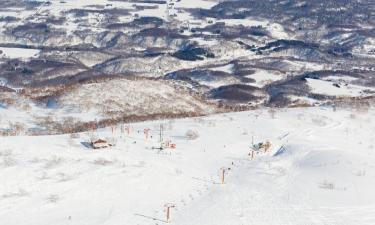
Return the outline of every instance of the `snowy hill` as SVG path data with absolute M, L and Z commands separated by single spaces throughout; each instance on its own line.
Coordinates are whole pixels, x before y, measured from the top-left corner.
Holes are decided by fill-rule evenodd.
M 375 225 L 375 220 L 375 65 L 375 7 L 374 0 L 282 0 L 0 0 L 0 225 L 159 225 L 163 224 L 188 225 Z
M 0 217 L 3 224 L 12 225 L 26 224 L 30 225 L 65 224 L 115 225 L 120 223 L 145 225 L 150 224 L 164 224 L 166 219 L 165 204 L 170 203 L 176 206 L 170 210 L 170 224 L 221 225 L 253 224 L 264 225 L 294 224 L 371 225 L 375 223 L 375 195 L 373 191 L 375 186 L 374 121 L 374 111 L 354 111 L 345 109 L 317 108 L 304 108 L 300 109 L 274 110 L 262 109 L 237 113 L 220 114 L 212 116 L 186 119 L 156 121 L 128 124 L 130 133 L 120 127 L 100 129 L 96 133 L 89 132 L 76 135 L 45 136 L 33 137 L 26 136 L 0 137 L 0 200 L 1 204 Z M 116 139 L 116 146 L 99 150 L 92 150 L 87 143 L 94 136 L 102 138 Z M 161 151 L 152 147 L 158 147 L 159 124 L 164 124 L 164 140 L 177 144 L 175 149 L 168 148 Z M 252 139 L 254 143 L 271 141 L 271 148 L 266 152 L 260 151 L 251 157 Z M 221 184 L 222 167 L 226 168 L 224 184 Z M 150 132 L 147 141 L 143 131 L 148 128 Z
M 81 88 L 83 93 L 88 83 L 103 79 L 122 81 L 121 78 L 140 79 L 153 85 L 156 79 L 162 85 L 185 91 L 181 95 L 188 99 L 199 98 L 202 104 L 210 107 L 196 107 L 194 111 L 189 107 L 179 107 L 179 114 L 204 115 L 214 112 L 237 109 L 250 109 L 262 106 L 281 107 L 323 105 L 334 105 L 339 101 L 373 101 L 375 95 L 374 56 L 374 21 L 371 14 L 375 9 L 372 0 L 317 0 L 313 2 L 303 2 L 296 0 L 277 1 L 237 0 L 98 0 L 91 1 L 77 0 L 31 0 L 16 1 L 0 0 L 0 93 L 6 97 L 0 96 L 0 115 L 11 114 L 16 110 L 21 114 L 27 114 L 31 123 L 43 124 L 47 120 L 60 125 L 59 113 L 51 112 L 48 103 L 55 100 L 55 94 L 67 96 L 71 99 L 79 99 L 79 91 L 69 92 Z M 110 110 L 118 108 L 131 114 L 147 111 L 147 107 L 137 110 L 123 105 L 133 104 L 126 99 L 119 107 L 115 101 L 106 104 Z M 67 113 L 76 123 L 76 130 L 83 126 L 79 123 L 94 122 L 94 116 L 86 117 L 83 112 Z M 91 112 L 101 112 L 103 107 L 93 103 L 90 108 Z M 159 110 L 164 118 L 174 113 L 170 110 Z M 148 95 L 144 102 L 148 106 L 156 96 Z M 109 95 L 117 99 L 123 98 L 122 92 Z M 100 115 L 103 123 L 114 118 Z M 56 129 L 44 128 L 45 133 L 56 133 Z M 27 130 L 36 130 L 27 123 L 22 125 Z M 91 96 L 100 95 L 100 89 L 94 89 Z M 63 105 L 55 105 L 58 111 L 66 111 Z M 131 94 L 138 96 L 144 93 L 138 89 Z M 141 113 L 140 117 L 148 117 L 148 113 Z M 27 109 L 18 107 L 20 101 Z M 7 124 L 15 121 L 5 119 Z M 65 104 L 76 105 L 75 101 Z M 32 135 L 36 132 L 26 131 Z

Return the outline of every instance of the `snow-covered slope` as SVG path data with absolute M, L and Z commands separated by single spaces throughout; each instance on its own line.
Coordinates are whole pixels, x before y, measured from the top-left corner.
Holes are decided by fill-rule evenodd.
M 372 87 L 364 87 L 356 85 L 353 85 L 346 83 L 341 84 L 340 82 L 336 82 L 326 81 L 314 79 L 307 79 L 307 82 L 311 89 L 312 89 L 312 93 L 314 93 L 332 96 L 353 96 L 353 97 L 370 95 L 375 92 L 375 89 Z
M 0 58 L 4 57 L 5 58 L 11 58 L 9 59 L 17 58 L 26 59 L 30 58 L 37 57 L 40 51 L 38 50 L 31 49 L 17 48 L 0 48 Z
M 218 225 L 244 224 L 271 225 L 288 224 L 371 225 L 375 223 L 375 169 L 374 109 L 364 112 L 324 108 L 303 108 L 277 111 L 263 109 L 247 112 L 223 114 L 206 117 L 176 120 L 158 121 L 129 124 L 130 134 L 117 127 L 112 134 L 111 128 L 99 130 L 96 134 L 83 133 L 78 136 L 33 136 L 0 137 L 0 224 L 14 225 L 81 224 L 99 225 L 136 224 L 163 224 L 166 218 L 165 203 L 173 203 L 176 207 L 171 209 L 171 224 Z M 117 146 L 102 150 L 91 150 L 86 144 L 93 135 L 117 140 Z M 176 144 L 176 149 L 156 150 L 160 123 L 164 124 L 164 140 L 170 140 Z M 254 159 L 249 156 L 252 139 L 256 143 L 268 140 L 272 143 L 269 152 L 254 154 Z M 221 184 L 221 170 L 226 167 L 225 183 Z M 151 128 L 150 136 L 147 142 L 143 131 Z
M 0 98 L 0 132 L 11 133 L 21 133 L 30 135 L 34 135 L 36 131 L 42 131 L 49 134 L 66 132 L 62 127 L 72 127 L 75 132 L 83 128 L 79 128 L 82 123 L 113 123 L 123 121 L 141 121 L 159 118 L 172 118 L 212 114 L 216 112 L 224 112 L 216 104 L 207 102 L 198 96 L 191 95 L 188 91 L 180 88 L 176 88 L 172 83 L 161 80 L 137 79 L 118 78 L 114 79 L 109 78 L 67 87 L 39 88 L 27 93 L 18 100 L 16 92 L 3 92 Z M 35 101 L 38 97 L 42 101 Z M 20 125 L 15 128 L 15 124 Z
M 98 78 L 126 76 L 134 79 L 146 77 L 162 80 L 167 79 L 186 91 L 186 98 L 192 98 L 191 92 L 206 100 L 207 104 L 215 102 L 227 108 L 265 106 L 296 106 L 295 99 L 303 99 L 303 105 L 333 104 L 337 98 L 364 100 L 374 97 L 373 87 L 375 83 L 373 72 L 374 40 L 372 31 L 375 26 L 371 16 L 374 6 L 370 0 L 357 1 L 337 0 L 317 0 L 313 2 L 303 2 L 296 0 L 280 2 L 272 0 L 257 1 L 241 0 L 81 0 L 32 0 L 8 1 L 1 1 L 0 16 L 0 87 L 21 89 L 28 92 L 35 87 L 52 88 L 71 84 L 78 85 Z M 352 77 L 357 80 L 337 82 L 343 77 Z M 21 102 L 24 96 L 17 93 L 13 98 Z M 41 114 L 50 113 L 45 108 Z M 0 104 L 5 105 L 0 96 Z M 253 90 L 257 90 L 258 94 L 254 95 Z
M 205 112 L 214 112 L 215 108 L 204 103 L 198 99 L 188 95 L 182 91 L 177 90 L 172 86 L 160 81 L 118 79 L 113 80 L 106 80 L 103 82 L 91 83 L 76 87 L 75 89 L 64 94 L 58 100 L 59 104 L 64 108 L 70 109 L 82 112 L 93 110 L 97 111 L 97 115 L 128 116 L 144 115 L 147 116 L 158 114 L 179 114 L 186 113 L 201 114 Z

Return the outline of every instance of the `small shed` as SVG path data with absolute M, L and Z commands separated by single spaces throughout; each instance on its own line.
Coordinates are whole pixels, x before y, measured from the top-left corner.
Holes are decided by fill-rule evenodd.
M 110 147 L 110 144 L 105 140 L 101 139 L 98 139 L 91 141 L 91 144 L 94 150 L 95 149 L 106 148 Z
M 264 142 L 261 142 L 257 144 L 253 145 L 253 149 L 257 151 L 262 151 L 262 150 L 266 152 L 267 151 L 271 148 L 271 142 L 269 141 L 265 141 L 267 142 L 262 143 Z

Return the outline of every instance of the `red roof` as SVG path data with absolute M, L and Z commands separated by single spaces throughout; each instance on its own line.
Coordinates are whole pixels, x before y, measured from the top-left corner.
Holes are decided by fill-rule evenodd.
M 107 143 L 107 141 L 100 139 L 96 140 L 91 142 L 94 144 L 103 143 Z

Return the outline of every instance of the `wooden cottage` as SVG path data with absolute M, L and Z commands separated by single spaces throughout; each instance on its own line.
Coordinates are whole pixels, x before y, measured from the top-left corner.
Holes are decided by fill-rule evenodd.
M 267 142 L 262 143 L 264 142 L 261 142 L 257 144 L 253 145 L 253 149 L 256 151 L 262 151 L 267 152 L 271 147 L 271 142 L 269 141 L 265 141 Z
M 100 139 L 98 139 L 93 141 L 92 140 L 91 144 L 93 148 L 93 149 L 97 149 L 106 148 L 110 147 L 110 145 L 106 140 Z

